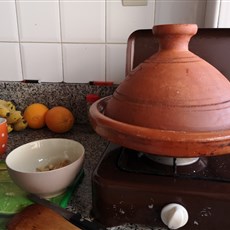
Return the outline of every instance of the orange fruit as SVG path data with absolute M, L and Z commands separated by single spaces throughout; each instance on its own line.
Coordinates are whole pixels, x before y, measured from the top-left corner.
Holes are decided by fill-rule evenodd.
M 56 133 L 64 133 L 68 131 L 73 127 L 74 121 L 74 117 L 71 111 L 68 109 L 62 106 L 56 106 L 52 108 L 46 113 L 45 120 L 45 122 L 48 128 L 52 131 Z
M 43 104 L 39 103 L 34 103 L 30 105 L 26 107 L 26 108 L 23 115 L 24 118 L 27 122 L 29 127 L 35 129 L 39 129 L 45 126 L 45 116 L 48 110 L 49 110 L 47 106 Z

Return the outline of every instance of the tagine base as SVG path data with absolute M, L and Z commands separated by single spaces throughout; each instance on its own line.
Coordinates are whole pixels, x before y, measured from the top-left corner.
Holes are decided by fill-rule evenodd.
M 205 156 L 212 156 L 228 154 L 230 153 L 230 130 L 226 130 L 205 132 L 197 132 L 156 129 L 138 126 L 118 121 L 105 116 L 104 111 L 112 96 L 107 96 L 95 102 L 90 108 L 90 121 L 96 133 L 110 141 L 125 147 L 152 154 L 171 157 L 182 157 L 186 158 Z

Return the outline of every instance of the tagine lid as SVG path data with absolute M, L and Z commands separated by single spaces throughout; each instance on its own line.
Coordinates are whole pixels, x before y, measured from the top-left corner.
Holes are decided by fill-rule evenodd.
M 225 146 L 230 139 L 230 82 L 217 69 L 201 58 L 188 50 L 189 42 L 192 36 L 196 34 L 198 27 L 194 24 L 172 24 L 170 25 L 161 25 L 153 27 L 153 33 L 158 38 L 160 46 L 159 51 L 134 69 L 117 88 L 112 96 L 100 100 L 92 108 L 90 115 L 92 123 L 98 133 L 103 136 L 119 144 L 139 150 L 161 155 L 187 157 L 201 155 L 216 155 L 230 152 L 230 148 Z M 218 149 L 220 142 L 223 147 Z

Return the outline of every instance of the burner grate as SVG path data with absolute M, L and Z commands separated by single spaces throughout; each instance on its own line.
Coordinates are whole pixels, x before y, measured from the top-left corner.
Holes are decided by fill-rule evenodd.
M 194 163 L 190 165 L 182 166 L 177 166 L 175 162 L 175 157 L 173 166 L 164 165 L 153 161 L 153 160 L 149 159 L 147 155 L 131 149 L 121 147 L 119 152 L 119 156 L 118 160 L 117 165 L 120 169 L 131 173 L 135 173 L 148 174 L 160 176 L 167 176 L 177 178 L 183 178 L 205 180 L 209 180 L 223 182 L 230 182 L 230 156 L 228 155 L 208 157 L 201 157 Z

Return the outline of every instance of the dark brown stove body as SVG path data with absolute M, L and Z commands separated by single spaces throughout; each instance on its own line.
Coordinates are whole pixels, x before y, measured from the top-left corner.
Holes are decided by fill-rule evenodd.
M 163 207 L 170 203 L 177 203 L 182 205 L 188 211 L 189 219 L 186 225 L 179 229 L 192 230 L 202 230 L 206 229 L 213 230 L 226 230 L 230 229 L 230 216 L 229 212 L 230 204 L 230 155 L 201 158 L 194 164 L 187 166 L 166 166 L 154 162 L 147 158 L 145 154 L 140 153 L 134 150 L 127 149 L 111 143 L 103 155 L 93 174 L 92 180 L 93 190 L 93 207 L 92 214 L 98 221 L 108 226 L 114 226 L 126 223 L 133 223 L 142 224 L 154 227 L 166 227 L 161 220 L 160 214 Z M 209 62 L 230 80 L 230 67 L 229 63 L 230 51 L 230 29 L 199 29 L 197 34 L 193 37 L 190 43 L 190 50 Z M 128 40 L 126 74 L 127 74 L 140 63 L 158 50 L 158 43 L 154 38 L 151 30 L 140 30 L 133 33 Z
M 225 230 L 230 229 L 230 215 L 228 211 L 230 207 L 230 156 L 227 155 L 202 159 L 192 165 L 186 166 L 178 166 L 176 172 L 174 167 L 161 165 L 150 160 L 145 155 L 136 151 L 110 144 L 93 174 L 93 216 L 100 222 L 109 226 L 114 226 L 126 223 L 137 223 L 155 227 L 166 227 L 161 221 L 160 214 L 163 207 L 170 203 L 179 203 L 187 209 L 189 216 L 189 221 L 182 229 L 190 230 L 207 229 L 218 229 Z

